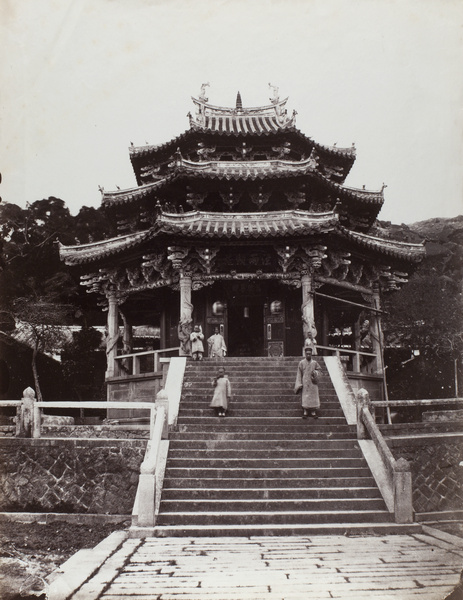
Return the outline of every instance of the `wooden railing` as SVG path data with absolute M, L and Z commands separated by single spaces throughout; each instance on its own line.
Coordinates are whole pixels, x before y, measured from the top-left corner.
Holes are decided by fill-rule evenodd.
M 164 349 L 152 350 L 115 356 L 115 376 L 133 375 L 137 375 L 145 373 L 156 373 L 160 371 L 161 354 L 180 351 L 178 346 Z
M 361 373 L 361 357 L 367 358 L 371 362 L 377 358 L 376 353 L 367 352 L 359 350 L 354 350 L 346 348 L 330 346 L 325 346 L 317 344 L 316 346 L 317 350 L 327 351 L 339 357 L 343 355 L 349 355 L 352 359 L 352 371 L 356 373 Z

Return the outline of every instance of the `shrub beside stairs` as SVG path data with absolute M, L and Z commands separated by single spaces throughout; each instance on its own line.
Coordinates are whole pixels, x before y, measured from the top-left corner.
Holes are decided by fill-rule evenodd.
M 298 357 L 286 358 L 227 358 L 223 361 L 205 359 L 201 362 L 187 361 L 177 427 L 170 435 L 170 444 L 155 535 L 164 536 L 280 535 L 330 533 L 353 535 L 357 534 L 405 532 L 410 526 L 394 524 L 394 515 L 389 513 L 357 442 L 355 427 L 347 423 L 322 358 L 317 358 L 324 372 L 319 385 L 321 404 L 319 419 L 302 419 L 300 399 L 293 391 Z M 233 396 L 227 417 L 219 418 L 209 406 L 213 393 L 212 381 L 220 365 L 225 367 L 231 383 Z

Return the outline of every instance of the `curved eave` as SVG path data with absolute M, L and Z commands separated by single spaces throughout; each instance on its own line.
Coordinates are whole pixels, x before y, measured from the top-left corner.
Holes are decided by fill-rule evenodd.
M 392 258 L 411 263 L 418 263 L 422 261 L 426 254 L 424 243 L 410 243 L 381 238 L 350 230 L 342 225 L 338 227 L 339 232 L 344 238 L 353 242 L 362 248 L 366 248 L 375 251 Z
M 291 237 L 305 235 L 311 235 L 335 229 L 338 223 L 338 217 L 334 212 L 318 213 L 309 213 L 298 210 L 290 210 L 286 211 L 270 211 L 266 213 L 228 213 L 196 211 L 179 215 L 165 213 L 161 214 L 156 227 L 165 234 L 182 234 L 182 237 L 195 238 L 239 239 L 263 239 L 279 237 Z
M 144 241 L 149 238 L 149 230 L 130 234 L 87 244 L 69 246 L 65 246 L 59 242 L 59 257 L 68 265 L 76 265 L 90 263 L 105 257 L 114 255 L 137 246 Z
M 182 214 L 160 213 L 155 225 L 147 230 L 97 242 L 75 246 L 67 246 L 59 245 L 60 258 L 68 265 L 81 265 L 100 261 L 138 247 L 150 240 L 163 235 L 200 240 L 266 240 L 300 238 L 313 235 L 330 233 L 349 241 L 360 249 L 365 250 L 407 263 L 419 263 L 425 256 L 424 243 L 416 244 L 380 238 L 352 231 L 340 225 L 338 215 L 333 212 L 317 213 L 310 213 L 300 210 L 272 211 L 265 213 L 230 213 L 195 211 Z
M 122 253 L 160 235 L 174 235 L 192 239 L 267 239 L 297 237 L 331 231 L 338 227 L 338 217 L 334 212 L 320 213 L 308 213 L 297 209 L 287 211 L 274 211 L 266 213 L 229 213 L 194 211 L 182 214 L 160 213 L 155 225 L 147 230 L 93 243 L 74 246 L 59 245 L 60 258 L 68 265 L 75 265 L 91 263 Z
M 230 163 L 220 162 L 207 162 L 199 163 L 183 160 L 181 164 L 174 169 L 172 173 L 165 178 L 152 183 L 128 189 L 104 193 L 102 201 L 103 206 L 110 206 L 126 204 L 146 198 L 162 189 L 171 183 L 183 177 L 198 179 L 233 181 L 250 181 L 305 176 L 312 176 L 324 185 L 336 195 L 348 200 L 352 200 L 367 207 L 373 207 L 374 216 L 376 217 L 384 202 L 383 188 L 379 191 L 368 191 L 347 187 L 330 180 L 316 170 L 310 160 L 308 159 L 299 163 L 278 160 L 272 161 L 264 161 L 259 165 L 260 161 L 235 161 Z M 264 162 L 268 167 L 261 167 Z
M 170 149 L 173 153 L 184 141 L 198 133 L 206 133 L 215 137 L 234 137 L 246 135 L 253 137 L 275 137 L 283 133 L 281 132 L 294 134 L 299 140 L 311 147 L 315 147 L 318 152 L 334 158 L 337 157 L 350 162 L 352 167 L 356 157 L 356 151 L 355 147 L 345 148 L 339 148 L 335 146 L 325 146 L 315 142 L 294 126 L 288 126 L 283 129 L 277 130 L 249 132 L 247 134 L 241 133 L 239 134 L 233 131 L 223 131 L 215 130 L 199 127 L 192 127 L 169 141 L 158 145 L 132 146 L 129 147 L 129 154 L 131 161 L 141 157 L 153 157 Z

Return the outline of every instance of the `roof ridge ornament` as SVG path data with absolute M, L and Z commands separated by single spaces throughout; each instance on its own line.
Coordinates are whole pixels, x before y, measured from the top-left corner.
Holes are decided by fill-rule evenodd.
M 201 84 L 201 87 L 200 92 L 198 98 L 201 100 L 205 102 L 208 102 L 208 97 L 206 97 L 206 87 L 210 87 L 210 83 L 208 82 Z
M 239 91 L 237 92 L 236 103 L 236 110 L 237 112 L 241 112 L 243 109 L 242 99 Z
M 279 87 L 275 86 L 270 83 L 268 85 L 271 90 L 272 90 L 273 94 L 273 96 L 269 98 L 272 104 L 278 104 L 279 100 Z

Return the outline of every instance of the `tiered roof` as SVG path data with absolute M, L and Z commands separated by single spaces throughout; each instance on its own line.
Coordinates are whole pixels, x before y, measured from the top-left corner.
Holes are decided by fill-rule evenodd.
M 244 108 L 239 92 L 235 108 L 221 107 L 210 104 L 205 95 L 205 83 L 198 98 L 193 98 L 195 115 L 189 115 L 190 129 L 170 142 L 158 146 L 130 147 L 130 154 L 138 185 L 128 189 L 103 193 L 103 205 L 124 218 L 144 213 L 144 229 L 104 241 L 76 246 L 60 247 L 60 255 L 67 264 L 101 264 L 118 254 L 142 254 L 152 245 L 176 243 L 184 239 L 194 243 L 215 240 L 218 245 L 247 240 L 271 245 L 273 239 L 300 240 L 311 237 L 336 239 L 361 253 L 367 251 L 372 259 L 388 257 L 399 263 L 419 263 L 425 252 L 422 244 L 410 244 L 372 236 L 368 233 L 384 202 L 384 185 L 378 192 L 344 186 L 344 181 L 355 159 L 355 147 L 346 149 L 319 145 L 295 128 L 296 113 L 288 114 L 286 107 L 287 99 L 280 100 L 276 88 L 268 106 Z M 260 212 L 255 212 L 251 204 L 244 208 L 234 201 L 224 205 L 224 212 L 218 212 L 207 199 L 209 193 L 230 193 L 231 186 L 247 193 L 279 194 L 281 210 L 263 210 L 265 202 L 257 203 Z M 200 194 L 201 210 L 189 210 L 187 194 Z M 317 196 L 312 206 L 310 198 L 311 194 Z M 139 229 L 141 221 L 132 221 Z

